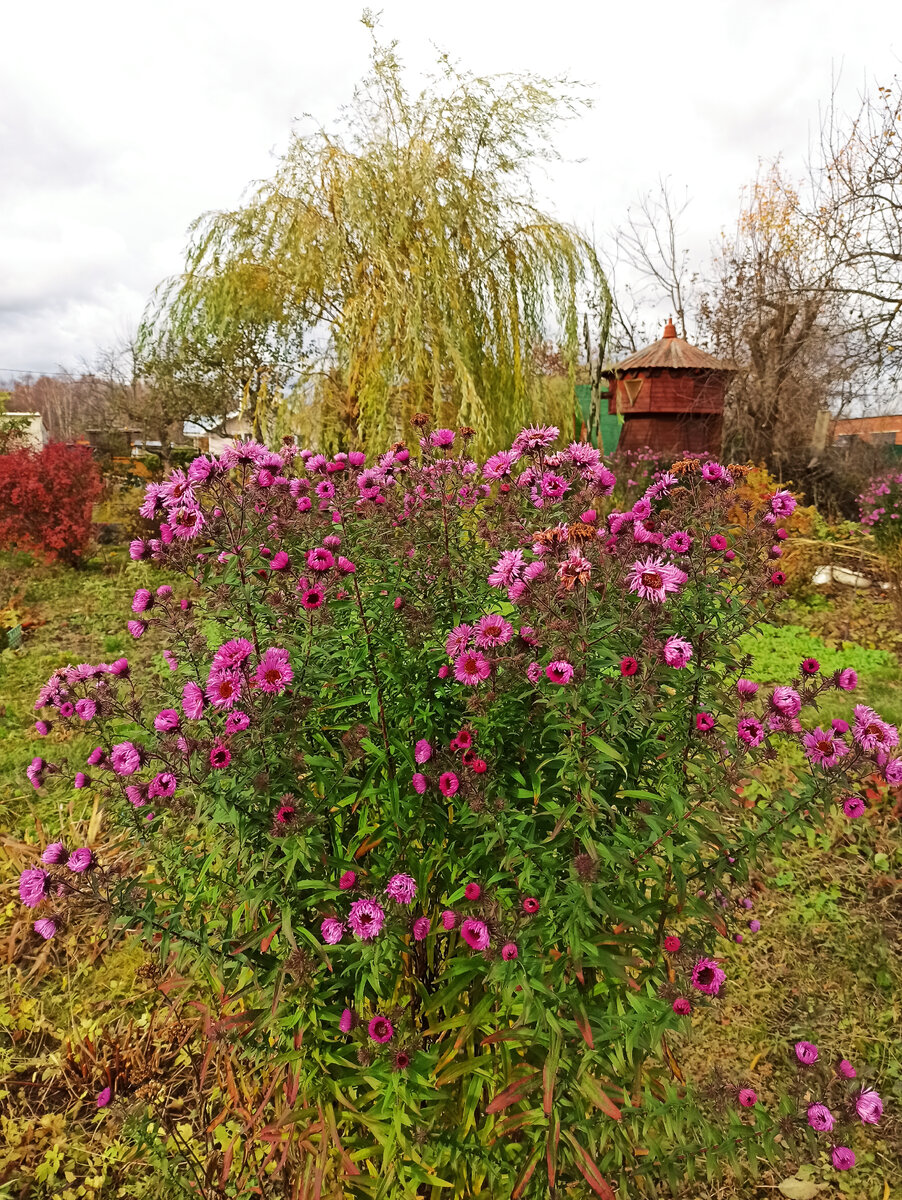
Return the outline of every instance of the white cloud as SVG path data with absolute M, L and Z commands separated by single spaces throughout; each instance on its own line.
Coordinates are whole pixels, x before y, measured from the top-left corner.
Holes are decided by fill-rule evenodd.
M 18 51 L 5 57 L 0 89 L 0 368 L 75 367 L 134 322 L 159 278 L 178 270 L 189 221 L 206 209 L 235 205 L 251 180 L 267 175 L 295 120 L 307 111 L 329 123 L 366 67 L 367 33 L 359 24 L 362 1 L 336 0 L 328 6 L 277 0 L 161 0 L 149 7 L 118 0 L 46 1 L 40 5 L 19 5 L 4 14 L 4 42 Z M 842 89 L 849 107 L 865 79 L 886 80 L 898 67 L 896 3 L 878 0 L 851 10 L 842 0 L 703 0 L 623 2 L 460 0 L 450 6 L 383 0 L 383 32 L 400 40 L 400 53 L 413 71 L 429 68 L 433 42 L 479 73 L 531 70 L 550 75 L 564 72 L 591 85 L 597 106 L 561 131 L 560 146 L 571 161 L 559 164 L 542 186 L 559 215 L 602 231 L 619 221 L 629 200 L 667 174 L 695 198 L 687 218 L 691 245 L 702 247 L 734 219 L 739 189 L 754 175 L 758 159 L 783 152 L 791 169 L 799 171 L 834 71 L 842 67 Z

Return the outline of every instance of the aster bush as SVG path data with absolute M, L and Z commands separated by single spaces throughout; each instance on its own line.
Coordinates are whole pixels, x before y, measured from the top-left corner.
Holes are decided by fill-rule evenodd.
M 292 1153 L 268 1125 L 269 1155 L 253 1169 L 290 1175 L 304 1195 L 542 1197 L 574 1184 L 578 1194 L 637 1195 L 705 1170 L 824 1147 L 838 1164 L 831 1129 L 814 1123 L 792 1095 L 769 1107 L 738 1081 L 718 1112 L 687 1090 L 670 1041 L 727 987 L 723 939 L 755 938 L 745 885 L 754 862 L 792 834 L 821 824 L 834 804 L 851 820 L 865 809 L 858 784 L 875 773 L 902 783 L 897 730 L 861 704 L 851 724 L 819 713 L 837 693 L 855 690 L 854 668 L 824 673 L 812 658 L 771 689 L 749 678 L 740 643 L 766 617 L 785 580 L 778 549 L 796 500 L 777 490 L 751 520 L 728 520 L 744 468 L 692 460 L 655 473 L 629 509 L 613 507 L 617 477 L 590 445 L 555 449 L 557 429 L 531 428 L 482 464 L 467 455 L 468 430 L 431 430 L 421 420 L 418 450 L 399 445 L 370 465 L 359 451 L 333 456 L 240 442 L 216 459 L 202 457 L 148 488 L 141 514 L 160 522 L 159 537 L 132 543 L 132 558 L 160 563 L 185 584 L 136 590 L 127 627 L 133 637 L 160 639 L 165 679 L 136 680 L 126 659 L 57 670 L 38 695 L 36 732 L 45 739 L 89 729 L 98 743 L 84 762 L 45 749 L 27 770 L 34 787 L 94 789 L 112 820 L 130 831 L 151 865 L 137 878 L 108 868 L 93 848 L 53 844 L 21 875 L 20 900 L 35 913 L 35 937 L 52 938 L 77 906 L 101 908 L 150 940 L 165 966 L 176 954 L 242 1013 L 231 1026 L 245 1063 L 286 1070 L 278 1129 L 305 1128 Z M 740 790 L 788 744 L 806 767 L 749 809 Z M 223 1182 L 239 1156 L 231 1141 L 216 1169 Z M 111 1086 L 102 1108 L 128 1100 Z

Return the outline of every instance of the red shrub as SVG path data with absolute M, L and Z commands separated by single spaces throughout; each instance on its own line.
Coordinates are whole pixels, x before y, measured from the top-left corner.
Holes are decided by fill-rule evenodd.
M 91 536 L 92 506 L 102 490 L 100 475 L 89 448 L 55 443 L 37 452 L 22 450 L 0 456 L 0 548 L 26 550 L 49 561 L 61 560 L 73 565 L 83 553 Z

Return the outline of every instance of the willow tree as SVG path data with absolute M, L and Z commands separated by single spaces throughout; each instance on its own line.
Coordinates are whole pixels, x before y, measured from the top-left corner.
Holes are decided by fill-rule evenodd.
M 293 357 L 294 381 L 281 421 L 315 436 L 325 450 L 362 445 L 379 450 L 405 434 L 409 417 L 420 409 L 441 423 L 472 426 L 482 449 L 499 446 L 533 417 L 540 386 L 532 349 L 553 331 L 572 369 L 578 355 L 580 308 L 600 311 L 603 335 L 610 309 L 608 289 L 593 247 L 585 236 L 541 211 L 530 180 L 535 164 L 557 157 L 550 141 L 556 125 L 588 103 L 567 80 L 518 75 L 481 78 L 459 71 L 445 56 L 418 95 L 408 93 L 394 45 L 379 45 L 371 18 L 364 17 L 373 37 L 370 70 L 332 132 L 323 127 L 294 135 L 272 178 L 257 185 L 237 211 L 207 213 L 193 225 L 185 274 L 163 289 L 148 325 L 152 337 L 180 336 L 201 315 L 214 340 L 245 302 L 244 280 L 264 281 L 273 316 L 268 328 L 275 358 Z

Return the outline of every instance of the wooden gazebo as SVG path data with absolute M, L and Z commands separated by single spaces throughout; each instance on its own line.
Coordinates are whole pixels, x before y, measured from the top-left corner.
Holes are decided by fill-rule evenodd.
M 618 448 L 635 450 L 645 447 L 676 457 L 685 452 L 720 454 L 725 391 L 734 368 L 677 336 L 673 322 L 668 319 L 661 339 L 606 369 L 603 374 L 609 381 L 609 413 L 622 415 L 624 422 Z

